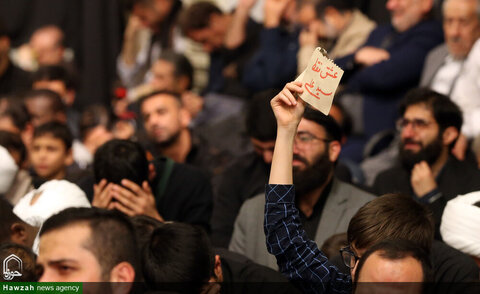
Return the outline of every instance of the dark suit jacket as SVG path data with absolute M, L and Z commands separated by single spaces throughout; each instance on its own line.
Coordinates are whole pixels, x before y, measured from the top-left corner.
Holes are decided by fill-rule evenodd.
M 445 206 L 447 201 L 452 199 L 459 195 L 462 195 L 471 192 L 480 190 L 480 171 L 467 161 L 459 161 L 451 155 L 447 162 L 436 179 L 438 190 L 442 193 L 442 197 L 427 206 L 432 210 L 434 217 L 438 234 L 438 229 Z M 403 193 L 415 197 L 410 181 L 410 172 L 401 166 L 397 166 L 383 172 L 377 176 L 373 188 L 378 195 L 382 195 L 388 193 Z
M 354 63 L 354 54 L 335 60 L 338 65 L 345 70 L 342 82 L 347 83 L 347 92 L 358 93 L 364 97 L 363 116 L 365 133 L 368 137 L 382 130 L 394 127 L 395 120 L 398 115 L 397 110 L 398 102 L 408 90 L 418 85 L 425 58 L 430 50 L 443 42 L 443 32 L 439 21 L 427 20 L 421 22 L 412 28 L 402 33 L 397 33 L 391 25 L 377 27 L 370 35 L 364 46 L 369 46 L 386 49 L 390 55 L 390 59 L 368 67 L 360 67 Z
M 263 227 L 265 208 L 265 195 L 263 193 L 246 201 L 242 206 L 235 222 L 233 235 L 230 244 L 229 249 L 233 251 L 244 255 L 257 263 L 274 269 L 278 269 L 276 258 L 267 252 L 265 232 Z M 331 189 L 325 204 L 316 232 L 314 241 L 320 246 L 330 237 L 335 234 L 346 232 L 351 218 L 364 204 L 374 199 L 374 195 L 363 191 L 349 184 L 340 181 L 334 178 Z

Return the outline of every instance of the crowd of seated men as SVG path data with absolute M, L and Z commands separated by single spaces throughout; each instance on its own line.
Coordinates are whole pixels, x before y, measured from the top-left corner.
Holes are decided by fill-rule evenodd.
M 92 293 L 109 290 L 124 293 L 369 293 L 403 287 L 410 293 L 477 293 L 480 273 L 480 0 L 387 0 L 377 11 L 388 12 L 390 22 L 382 23 L 369 1 L 331 0 L 241 0 L 235 1 L 127 0 L 122 48 L 115 60 L 117 72 L 111 96 L 89 105 L 80 102 L 82 62 L 65 41 L 66 31 L 55 25 L 38 26 L 24 45 L 12 47 L 16 36 L 0 17 L 0 261 L 16 256 L 2 277 L 7 282 L 111 282 L 85 285 Z M 292 82 L 304 70 L 315 47 L 322 47 L 344 73 L 329 115 L 324 115 L 298 97 L 303 93 L 301 81 Z

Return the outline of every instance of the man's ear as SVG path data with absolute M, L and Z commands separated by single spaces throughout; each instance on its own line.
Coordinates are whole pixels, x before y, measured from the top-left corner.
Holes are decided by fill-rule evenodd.
M 67 107 L 71 107 L 73 104 L 75 100 L 75 96 L 76 94 L 75 90 L 69 89 L 71 90 L 67 90 L 65 97 L 63 97 L 63 100 L 65 104 Z
M 442 138 L 443 144 L 444 146 L 448 146 L 452 143 L 458 138 L 459 134 L 459 133 L 458 129 L 452 126 L 450 126 L 443 131 Z
M 130 263 L 126 262 L 122 262 L 118 264 L 111 270 L 110 275 L 110 282 L 133 282 L 135 279 L 135 271 L 133 267 Z
M 24 224 L 17 222 L 16 222 L 11 225 L 10 230 L 10 238 L 13 243 L 20 244 L 26 246 L 28 246 L 28 233 L 26 228 Z
M 187 109 L 183 105 L 182 108 L 180 110 L 180 116 L 181 124 L 183 128 L 187 128 L 192 120 L 191 115 Z
M 209 282 L 213 282 L 222 283 L 223 281 L 223 273 L 221 265 L 221 260 L 219 255 L 215 255 L 214 268 L 214 274 L 215 276 L 210 278 Z
M 329 152 L 329 158 L 331 162 L 336 162 L 338 158 L 341 151 L 341 145 L 339 141 L 334 141 L 336 140 L 332 141 L 328 144 Z
M 189 78 L 187 76 L 183 75 L 183 76 L 178 77 L 175 84 L 176 90 L 178 93 L 182 93 L 186 91 L 190 84 L 191 83 Z
M 67 150 L 67 152 L 66 157 L 64 163 L 66 167 L 67 167 L 73 164 L 74 162 L 73 153 L 73 149 L 72 147 Z
M 25 126 L 23 130 L 20 135 L 21 135 L 22 141 L 24 144 L 27 150 L 30 148 L 31 143 L 33 139 L 33 136 L 34 128 L 30 121 Z M 26 161 L 28 161 L 27 159 Z M 27 157 L 28 159 L 28 156 Z

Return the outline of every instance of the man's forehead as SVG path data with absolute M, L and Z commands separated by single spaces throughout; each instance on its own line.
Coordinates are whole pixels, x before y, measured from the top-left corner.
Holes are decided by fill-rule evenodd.
M 420 103 L 418 104 L 414 104 L 407 107 L 404 114 L 404 117 L 409 116 L 413 116 L 416 118 L 427 118 L 434 119 L 433 111 L 432 107 L 424 103 Z
M 453 12 L 461 12 L 469 14 L 474 14 L 475 16 L 477 12 L 480 7 L 478 0 L 445 0 L 443 9 L 443 13 L 446 14 Z
M 144 100 L 142 104 L 142 112 L 148 112 L 153 110 L 152 107 L 156 107 L 164 105 L 175 104 L 173 103 L 178 103 L 178 99 L 174 96 L 170 94 L 166 93 L 160 93 L 162 94 L 157 94 L 149 97 Z
M 157 71 L 162 71 L 160 70 L 167 71 L 173 71 L 174 69 L 174 64 L 171 62 L 167 60 L 163 59 L 160 59 L 155 62 L 153 69 Z
M 318 133 L 325 134 L 326 132 L 326 130 L 324 126 L 317 123 L 317 122 L 303 118 L 302 118 L 299 124 L 297 132 L 303 132 Z
M 79 222 L 51 230 L 45 233 L 40 237 L 39 250 L 39 259 L 45 258 L 44 254 L 50 255 L 51 254 L 56 256 L 47 257 L 49 260 L 54 259 L 63 259 L 67 257 L 76 258 L 76 254 L 73 250 L 79 249 L 80 250 L 87 250 L 87 245 L 90 239 L 91 230 L 86 222 Z

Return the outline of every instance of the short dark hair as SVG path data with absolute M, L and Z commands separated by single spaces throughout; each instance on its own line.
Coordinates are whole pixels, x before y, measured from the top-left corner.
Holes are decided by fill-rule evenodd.
M 10 239 L 11 233 L 11 226 L 15 223 L 26 223 L 18 217 L 13 211 L 13 206 L 4 198 L 0 197 L 0 243 L 9 242 L 12 240 Z
M 81 114 L 79 124 L 80 137 L 83 141 L 89 131 L 98 126 L 104 126 L 109 131 L 112 127 L 112 114 L 109 109 L 102 105 L 95 104 L 97 105 L 91 105 L 84 109 Z
M 191 31 L 203 29 L 208 27 L 210 22 L 210 16 L 213 14 L 224 14 L 215 4 L 205 1 L 201 1 L 192 4 L 186 9 L 181 13 L 180 18 L 179 24 L 182 32 L 185 36 Z
M 246 116 L 246 129 L 248 136 L 252 137 L 261 141 L 273 141 L 276 137 L 277 128 L 276 119 L 270 104 L 272 97 L 276 96 L 279 90 L 275 89 L 269 89 L 255 94 L 249 102 L 247 107 Z
M 102 269 L 102 277 L 107 280 L 112 269 L 118 264 L 122 262 L 127 262 L 131 264 L 135 270 L 135 280 L 139 279 L 140 272 L 138 269 L 139 259 L 137 245 L 133 226 L 127 217 L 116 211 L 97 208 L 68 208 L 48 218 L 43 224 L 39 234 L 40 237 L 52 231 L 62 229 L 72 225 L 85 224 L 90 228 L 91 232 L 89 240 L 84 244 L 88 250 L 94 254 L 98 261 Z
M 408 240 L 385 240 L 376 244 L 367 250 L 360 259 L 357 267 L 355 276 L 357 281 L 360 276 L 361 271 L 368 257 L 377 252 L 380 257 L 390 260 L 399 260 L 410 256 L 420 262 L 423 272 L 423 281 L 428 282 L 432 281 L 433 275 L 432 266 L 429 254 L 429 251 L 426 251 L 413 242 Z
M 26 107 L 22 102 L 17 99 L 11 98 L 1 98 L 0 100 L 6 101 L 5 102 L 6 107 L 0 111 L 0 117 L 7 117 L 11 120 L 15 127 L 21 131 L 23 131 L 30 120 L 30 116 Z
M 27 100 L 39 98 L 46 98 L 49 100 L 50 104 L 50 108 L 53 113 L 66 113 L 66 107 L 62 100 L 61 96 L 57 93 L 48 89 L 37 89 L 29 91 L 22 96 L 23 100 Z
M 29 248 L 19 244 L 13 243 L 5 243 L 0 245 L 0 260 L 4 260 L 12 254 L 15 254 L 22 262 L 22 269 L 21 276 L 14 277 L 14 279 L 10 281 L 4 280 L 4 275 L 1 276 L 0 281 L 5 282 L 37 282 L 38 280 L 36 261 L 36 256 L 33 251 Z
M 158 59 L 160 60 L 164 60 L 174 65 L 174 76 L 177 78 L 184 76 L 189 79 L 189 84 L 187 89 L 191 90 L 194 80 L 194 70 L 192 65 L 188 58 L 184 54 L 177 53 L 172 50 L 167 50 L 162 52 Z
M 22 141 L 21 137 L 17 134 L 6 131 L 4 131 L 0 130 L 0 146 L 1 146 L 5 147 L 8 151 L 13 150 L 19 152 L 20 156 L 20 160 L 22 164 L 25 161 L 26 157 L 26 150 L 25 146 Z
M 331 117 L 325 115 L 319 111 L 307 106 L 303 115 L 304 119 L 312 121 L 323 127 L 325 129 L 328 140 L 341 141 L 342 137 L 342 131 L 340 127 L 336 121 Z
M 141 251 L 148 243 L 150 241 L 151 235 L 156 228 L 164 224 L 158 220 L 146 215 L 137 215 L 130 218 L 131 221 L 134 227 L 137 240 L 138 247 Z
M 209 279 L 213 260 L 213 255 L 208 237 L 203 229 L 188 224 L 178 223 L 167 223 L 154 230 L 148 245 L 144 248 L 142 261 L 144 277 L 147 284 L 152 290 L 160 290 L 159 287 L 168 287 L 165 282 L 180 284 L 182 286 L 181 293 L 200 293 L 201 287 L 207 283 Z M 163 290 L 173 290 L 171 289 L 160 289 Z
M 117 184 L 121 184 L 121 179 L 127 179 L 141 186 L 144 181 L 148 181 L 148 167 L 149 163 L 146 157 L 146 153 L 142 146 L 139 143 L 127 140 L 114 139 L 106 143 L 96 150 L 94 157 L 94 168 L 95 182 L 98 183 L 103 179 L 105 179 L 109 182 Z
M 354 1 L 350 0 L 321 0 L 323 1 L 318 1 L 315 6 L 315 9 L 317 17 L 322 18 L 324 17 L 325 9 L 328 7 L 332 7 L 341 12 L 351 11 L 355 9 L 355 6 Z
M 431 109 L 432 113 L 442 132 L 449 127 L 454 126 L 460 133 L 463 121 L 462 113 L 459 107 L 448 97 L 427 88 L 417 88 L 409 91 L 401 102 L 400 109 L 400 115 L 402 116 L 406 113 L 407 108 L 414 105 L 423 104 Z
M 366 249 L 386 239 L 401 240 L 409 240 L 413 242 L 418 246 L 429 252 L 433 241 L 434 233 L 434 221 L 431 213 L 427 208 L 416 202 L 410 196 L 399 194 L 386 194 L 371 201 L 362 206 L 350 221 L 347 232 L 349 244 L 353 245 L 359 249 Z
M 55 121 L 51 121 L 53 122 L 48 122 L 41 125 L 35 128 L 33 136 L 34 139 L 44 136 L 49 135 L 57 139 L 60 139 L 65 145 L 66 151 L 70 150 L 72 146 L 73 142 L 73 136 L 67 125 L 63 123 Z
M 169 91 L 162 90 L 160 91 L 154 91 L 147 94 L 143 96 L 139 99 L 138 106 L 141 109 L 144 102 L 156 96 L 161 95 L 166 95 L 171 96 L 180 104 L 178 105 L 183 105 L 182 102 L 180 95 L 176 93 Z
M 41 66 L 33 75 L 33 83 L 41 81 L 62 81 L 65 85 L 67 89 L 76 89 L 76 84 L 74 79 L 72 75 L 68 71 L 65 67 L 58 65 L 48 65 L 46 66 Z

